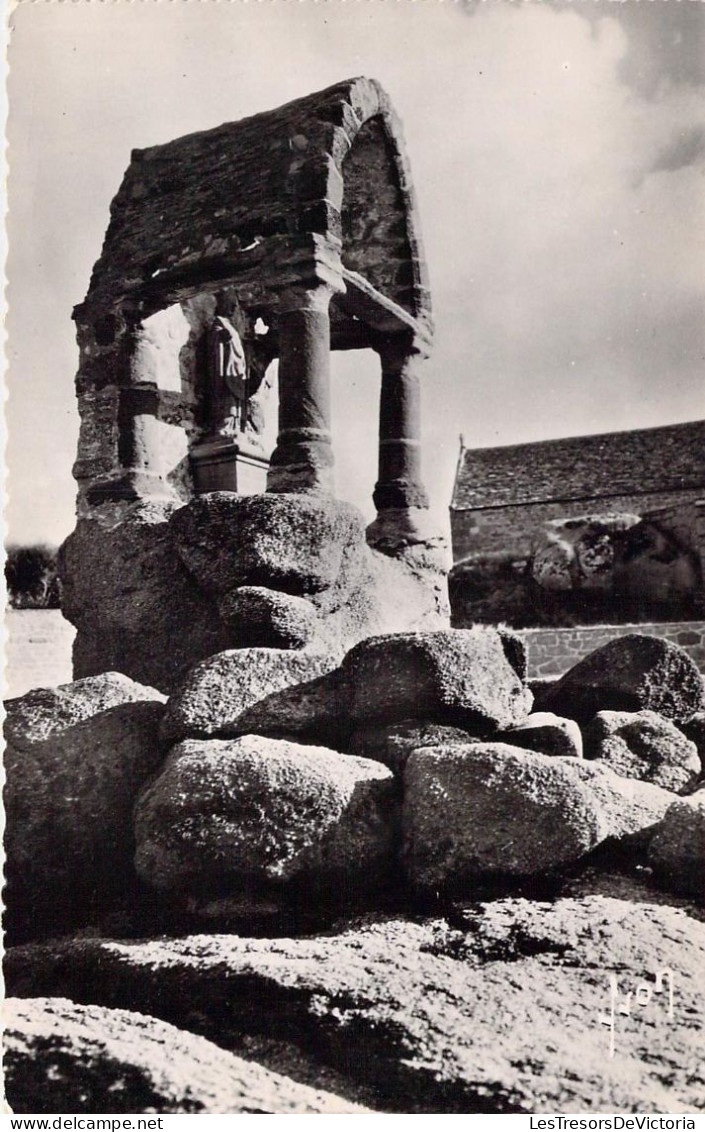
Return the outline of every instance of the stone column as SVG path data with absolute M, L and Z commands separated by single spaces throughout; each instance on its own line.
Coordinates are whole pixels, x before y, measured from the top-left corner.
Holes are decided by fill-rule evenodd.
M 330 431 L 330 328 L 329 307 L 332 291 L 326 284 L 310 289 L 300 289 L 288 294 L 280 308 L 278 324 L 279 340 L 279 432 L 276 446 L 271 458 L 267 482 L 267 492 L 289 493 L 333 490 L 333 456 Z
M 370 545 L 392 552 L 402 546 L 425 541 L 436 536 L 430 532 L 427 517 L 429 499 L 421 478 L 420 423 L 420 388 L 419 371 L 427 357 L 405 337 L 389 340 L 378 347 L 382 368 L 380 407 L 378 479 L 373 495 L 378 517 L 368 528 L 367 537 Z
M 172 432 L 180 432 L 160 419 L 160 391 L 156 379 L 157 352 L 153 328 L 148 334 L 139 313 L 122 311 L 120 321 L 120 335 L 113 354 L 109 403 L 102 419 L 82 422 L 86 436 L 98 458 L 92 461 L 98 475 L 87 477 L 86 460 L 79 459 L 74 467 L 76 479 L 87 481 L 83 493 L 88 504 L 99 505 L 105 502 L 131 502 L 138 499 L 175 497 L 166 479 L 168 470 L 166 457 Z

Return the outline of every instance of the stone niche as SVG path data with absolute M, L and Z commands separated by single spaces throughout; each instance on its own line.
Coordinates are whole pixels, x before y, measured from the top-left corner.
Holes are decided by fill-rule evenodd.
M 86 298 L 74 311 L 81 359 L 76 383 L 81 425 L 74 475 L 78 484 L 77 527 L 60 552 L 64 614 L 76 625 L 75 676 L 83 676 L 114 668 L 167 690 L 192 662 L 228 647 L 287 642 L 281 624 L 299 626 L 288 647 L 342 649 L 371 631 L 447 624 L 442 541 L 428 523 L 428 502 L 420 467 L 419 381 L 433 339 L 430 299 L 411 179 L 399 121 L 378 83 L 356 78 L 266 113 L 132 153 Z M 374 496 L 377 516 L 365 533 L 361 516 L 335 501 L 330 428 L 330 351 L 374 348 L 380 359 L 379 464 Z M 238 597 L 238 589 L 269 589 L 271 561 L 292 556 L 284 537 L 319 547 L 316 553 L 339 563 L 338 575 L 322 586 L 303 570 L 273 588 L 287 598 Z M 268 398 L 267 368 L 278 360 L 278 439 L 271 455 L 264 450 L 262 436 Z M 244 498 L 285 496 L 279 504 L 243 509 Z M 281 611 L 287 599 L 306 602 L 314 608 Z

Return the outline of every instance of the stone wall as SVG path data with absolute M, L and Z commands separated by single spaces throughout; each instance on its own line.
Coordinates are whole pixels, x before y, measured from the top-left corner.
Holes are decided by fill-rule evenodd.
M 551 629 L 538 628 L 521 630 L 520 634 L 527 645 L 529 672 L 530 678 L 560 676 L 589 653 L 616 637 L 636 633 L 659 637 L 681 646 L 705 674 L 705 621 L 699 620 L 688 622 L 667 622 L 633 625 L 601 625 Z
M 483 449 L 462 449 L 450 508 L 454 562 L 473 554 L 500 553 L 523 556 L 529 553 L 532 533 L 548 519 L 612 512 L 634 512 L 641 515 L 702 498 L 705 488 L 705 420 L 668 426 Z
M 612 513 L 634 513 L 645 516 L 657 511 L 659 519 L 670 510 L 682 512 L 683 508 L 702 500 L 705 489 L 705 485 L 676 491 L 672 490 L 644 493 L 635 490 L 629 494 L 607 497 L 594 495 L 577 500 L 556 499 L 551 501 L 519 503 L 496 507 L 488 506 L 465 511 L 451 509 L 451 531 L 454 563 L 469 557 L 502 552 L 507 557 L 527 558 L 533 549 L 535 540 L 544 523 L 551 520 L 576 516 Z M 559 495 L 559 484 L 555 490 Z

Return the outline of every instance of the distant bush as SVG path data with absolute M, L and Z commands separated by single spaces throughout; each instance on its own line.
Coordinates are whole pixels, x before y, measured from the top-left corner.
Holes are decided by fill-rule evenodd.
M 6 551 L 5 574 L 8 592 L 8 601 L 11 608 L 20 609 L 39 609 L 58 608 L 60 604 L 60 586 L 57 567 L 57 549 L 44 545 L 34 546 L 9 546 Z

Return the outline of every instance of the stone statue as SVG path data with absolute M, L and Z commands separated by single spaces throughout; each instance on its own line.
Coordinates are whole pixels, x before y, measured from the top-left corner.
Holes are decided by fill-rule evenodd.
M 232 437 L 245 429 L 247 417 L 247 400 L 248 394 L 247 363 L 242 341 L 238 332 L 230 320 L 223 315 L 216 315 L 209 333 L 209 369 L 214 425 L 219 435 Z

